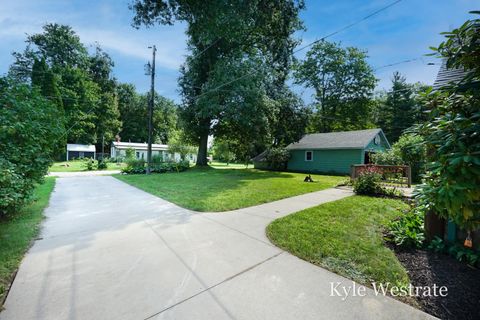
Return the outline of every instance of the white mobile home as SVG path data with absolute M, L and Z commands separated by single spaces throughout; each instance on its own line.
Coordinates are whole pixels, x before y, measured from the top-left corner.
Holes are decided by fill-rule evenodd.
M 126 150 L 130 149 L 134 150 L 135 158 L 147 160 L 148 144 L 146 143 L 118 142 L 112 142 L 111 148 L 111 152 L 110 156 L 113 158 L 121 157 L 121 158 L 126 156 Z M 162 144 L 152 144 L 152 156 L 161 155 L 164 160 L 169 161 L 180 161 L 181 157 L 179 153 L 171 154 L 168 149 L 168 145 Z M 194 162 L 196 161 L 196 155 L 192 154 L 187 154 L 186 160 Z

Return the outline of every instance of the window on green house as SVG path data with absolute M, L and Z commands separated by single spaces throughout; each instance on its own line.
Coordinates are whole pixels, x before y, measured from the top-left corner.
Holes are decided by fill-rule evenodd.
M 313 151 L 306 151 L 305 154 L 305 161 L 313 161 Z

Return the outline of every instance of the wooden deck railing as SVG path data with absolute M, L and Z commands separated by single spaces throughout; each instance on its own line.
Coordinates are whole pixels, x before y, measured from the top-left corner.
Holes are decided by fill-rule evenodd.
M 408 186 L 410 189 L 412 180 L 411 177 L 411 170 L 410 166 L 398 165 L 385 165 L 368 164 L 364 165 L 351 165 L 351 179 L 354 180 L 364 171 L 368 168 L 374 168 L 382 177 L 382 184 L 389 186 Z

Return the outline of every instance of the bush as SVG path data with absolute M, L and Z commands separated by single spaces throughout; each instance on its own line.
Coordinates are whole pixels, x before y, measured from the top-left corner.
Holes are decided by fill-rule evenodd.
M 423 139 L 421 136 L 414 134 L 404 134 L 399 139 L 388 151 L 372 154 L 371 158 L 373 163 L 381 165 L 407 165 L 411 167 L 412 176 L 412 180 L 416 182 L 420 181 L 421 174 L 425 173 L 425 168 L 426 150 Z
M 446 253 L 450 255 L 459 261 L 463 261 L 473 266 L 475 266 L 480 260 L 480 252 L 463 246 L 456 243 L 450 245 L 446 243 L 440 238 L 437 236 L 429 243 L 428 249 L 438 253 Z
M 87 170 L 89 171 L 94 170 L 94 160 L 90 158 L 85 158 L 83 163 L 83 167 Z
M 156 173 L 175 172 L 181 172 L 185 171 L 190 168 L 190 164 L 188 160 L 183 160 L 185 161 L 175 162 L 167 162 L 152 164 L 152 171 L 150 171 Z
M 121 170 L 123 173 L 132 174 L 140 174 L 145 173 L 145 161 L 142 159 L 128 159 L 126 163 L 127 163 L 127 166 Z
M 371 159 L 374 164 L 383 165 L 402 165 L 405 163 L 404 162 L 398 153 L 397 153 L 393 148 L 383 152 L 375 153 L 371 154 Z
M 0 198 L 1 208 L 5 209 L 9 209 L 19 208 L 25 204 L 29 197 L 32 190 L 29 180 L 24 179 L 21 174 L 17 173 L 15 169 L 15 165 L 5 160 L 0 158 Z M 10 213 L 9 210 L 5 210 L 4 214 Z
M 185 160 L 186 161 L 174 162 L 157 162 L 152 163 L 151 168 L 151 173 L 156 173 L 177 172 L 181 172 L 185 171 L 191 167 L 189 161 Z M 128 174 L 141 174 L 146 172 L 146 162 L 142 159 L 137 160 L 133 160 L 127 161 L 127 166 L 121 170 L 122 172 Z
M 36 183 L 41 182 L 48 171 L 49 166 L 51 165 L 55 147 L 63 134 L 62 121 L 57 121 L 61 116 L 55 105 L 41 96 L 39 92 L 27 85 L 15 83 L 12 79 L 0 78 L 0 191 L 0 216 L 15 212 L 27 201 Z
M 97 168 L 99 170 L 103 170 L 108 168 L 107 161 L 106 159 L 100 159 L 99 161 L 98 159 Z
M 381 175 L 376 168 L 372 167 L 367 167 L 364 171 L 360 173 L 360 174 L 353 183 L 353 188 L 354 192 L 358 194 L 369 195 L 377 195 L 383 193 L 383 189 L 380 184 L 381 179 Z
M 272 149 L 268 149 L 265 158 L 270 168 L 276 170 L 284 170 L 286 169 L 286 165 L 288 161 L 290 158 L 290 153 L 287 149 L 283 148 L 270 148 Z
M 387 233 L 386 240 L 394 243 L 396 246 L 404 248 L 411 248 L 415 247 L 418 248 L 422 247 L 425 239 L 424 230 L 424 215 L 421 213 L 414 210 L 410 210 L 402 216 L 395 220 L 389 223 L 387 227 Z

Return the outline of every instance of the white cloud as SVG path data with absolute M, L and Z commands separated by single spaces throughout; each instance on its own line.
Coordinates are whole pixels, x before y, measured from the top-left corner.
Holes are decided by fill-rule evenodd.
M 77 28 L 76 30 L 82 41 L 86 44 L 92 45 L 96 42 L 98 42 L 102 48 L 114 50 L 122 54 L 147 61 L 151 59 L 151 50 L 147 47 L 154 43 L 151 39 L 132 35 L 132 32 L 124 33 L 115 32 L 110 30 L 103 30 L 83 29 Z M 158 46 L 157 44 L 156 63 L 161 67 L 172 69 L 178 69 L 184 59 L 182 55 L 185 51 L 184 39 L 182 40 L 165 44 Z

